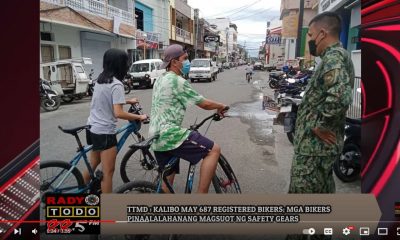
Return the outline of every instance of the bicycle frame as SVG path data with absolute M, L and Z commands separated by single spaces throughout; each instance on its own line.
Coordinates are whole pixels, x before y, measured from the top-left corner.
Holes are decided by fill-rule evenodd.
M 74 158 L 69 162 L 72 166 L 57 185 L 53 191 L 56 192 L 61 192 L 61 190 L 65 191 L 65 190 L 77 188 L 77 186 L 69 187 L 60 189 L 60 187 L 64 182 L 66 178 L 70 175 L 75 168 L 77 168 L 77 165 L 82 157 L 89 172 L 90 178 L 93 179 L 95 178 L 94 171 L 91 167 L 86 154 L 92 149 L 92 145 L 88 146 L 84 146 L 82 150 L 78 151 Z M 133 133 L 141 140 L 143 138 L 137 130 L 137 127 L 135 123 L 130 122 L 117 130 L 117 135 L 123 133 L 123 134 L 118 141 L 117 146 L 117 154 L 121 150 L 126 141 L 129 136 Z M 93 181 L 90 181 L 84 188 L 78 189 L 77 193 L 82 193 L 86 191 L 92 187 Z M 60 172 L 53 180 L 53 182 L 64 172 Z
M 157 193 L 161 193 L 162 187 L 161 189 L 162 183 L 163 182 L 165 182 L 169 191 L 172 193 L 176 193 L 175 192 L 172 187 L 167 178 L 167 174 L 164 174 L 168 172 L 169 172 L 172 167 L 176 164 L 179 159 L 180 158 L 174 157 L 169 160 L 168 164 L 164 167 L 164 170 L 160 173 L 161 177 L 158 181 L 157 189 Z M 195 173 L 196 165 L 190 163 L 186 180 L 185 193 L 191 193 L 193 188 L 193 182 Z

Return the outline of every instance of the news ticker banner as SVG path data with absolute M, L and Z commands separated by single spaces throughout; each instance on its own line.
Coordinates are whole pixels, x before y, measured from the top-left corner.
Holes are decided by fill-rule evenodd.
M 46 229 L 46 234 L 100 234 L 100 198 L 98 195 L 90 194 L 91 195 L 83 194 L 55 194 L 49 193 L 45 195 L 45 207 Z
M 112 224 L 101 224 L 101 234 L 171 234 L 175 233 L 184 234 L 278 234 L 286 233 L 301 234 L 304 229 L 314 228 L 316 233 L 323 234 L 324 228 L 342 229 L 347 227 L 354 229 L 369 227 L 372 231 L 376 228 L 381 215 L 380 209 L 374 196 L 369 194 L 314 194 L 306 195 L 296 194 L 274 195 L 247 194 L 243 195 L 197 194 L 126 194 L 103 194 L 101 200 L 101 220 L 115 220 Z M 359 234 L 354 231 L 350 234 Z

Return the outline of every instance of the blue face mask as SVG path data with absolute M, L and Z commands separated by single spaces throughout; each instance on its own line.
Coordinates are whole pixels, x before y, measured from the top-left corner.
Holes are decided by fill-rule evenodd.
M 182 63 L 181 73 L 184 75 L 188 74 L 190 70 L 190 61 L 188 60 L 186 60 L 183 62 Z

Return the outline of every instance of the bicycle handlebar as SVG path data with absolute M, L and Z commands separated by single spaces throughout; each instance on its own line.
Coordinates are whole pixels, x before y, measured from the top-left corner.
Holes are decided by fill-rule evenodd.
M 197 130 L 207 121 L 211 119 L 215 120 L 213 121 L 218 121 L 222 120 L 223 116 L 222 118 L 218 113 L 215 113 L 210 116 L 202 120 L 199 124 L 195 124 L 190 126 L 190 130 Z M 222 112 L 225 112 L 229 110 L 229 106 L 226 106 L 223 110 Z

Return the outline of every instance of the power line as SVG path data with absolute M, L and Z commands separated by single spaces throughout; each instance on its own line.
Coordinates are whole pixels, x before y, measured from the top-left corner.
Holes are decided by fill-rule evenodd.
M 230 10 L 223 12 L 222 12 L 215 14 L 214 14 L 207 16 L 204 17 L 208 17 L 219 16 L 221 15 L 225 13 L 225 14 L 231 12 L 236 11 L 240 9 L 247 8 L 245 7 L 251 6 L 257 3 L 258 2 L 262 1 L 260 0 L 258 0 L 250 4 L 245 5 L 235 9 Z
M 245 16 L 249 16 L 258 14 L 258 13 L 266 11 L 264 10 L 269 10 L 272 8 L 267 8 L 269 9 L 263 9 L 253 10 L 250 12 L 246 12 L 240 15 L 233 17 L 233 19 L 231 20 L 239 19 Z

